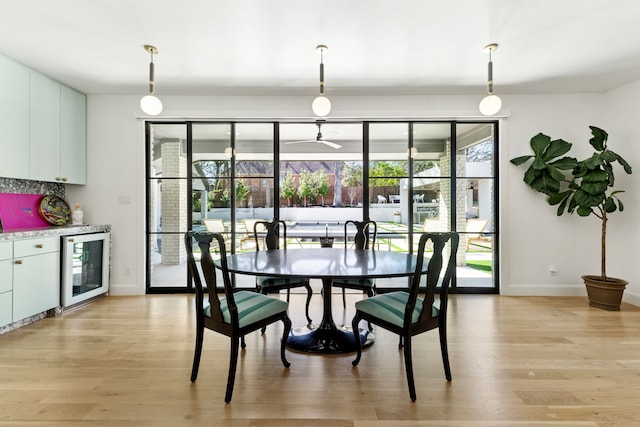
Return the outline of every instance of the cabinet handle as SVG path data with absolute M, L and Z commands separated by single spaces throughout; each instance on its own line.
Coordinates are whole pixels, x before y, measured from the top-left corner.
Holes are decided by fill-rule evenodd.
M 35 247 L 38 248 L 42 248 L 45 246 L 42 244 L 36 244 Z
M 62 180 L 64 182 L 66 182 L 68 179 L 69 178 L 63 177 Z
M 16 259 L 15 264 L 23 264 L 23 260 L 17 260 Z

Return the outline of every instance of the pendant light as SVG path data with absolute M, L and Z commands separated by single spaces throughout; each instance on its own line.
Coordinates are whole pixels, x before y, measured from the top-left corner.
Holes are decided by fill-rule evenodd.
M 479 109 L 482 114 L 488 116 L 495 115 L 500 109 L 502 105 L 501 99 L 497 96 L 493 94 L 493 64 L 491 58 L 491 53 L 498 49 L 498 44 L 493 43 L 488 45 L 483 48 L 489 53 L 488 72 L 488 80 L 487 87 L 488 95 L 482 99 L 479 105 Z
M 158 49 L 154 46 L 150 45 L 144 45 L 145 51 L 149 53 L 151 57 L 151 61 L 149 65 L 149 94 L 143 97 L 140 102 L 140 106 L 143 112 L 151 116 L 155 116 L 161 113 L 163 108 L 162 102 L 154 95 L 155 82 L 154 81 L 154 70 L 153 55 L 159 53 Z
M 324 51 L 329 49 L 326 45 L 317 45 L 316 50 L 320 52 L 320 95 L 313 100 L 312 106 L 312 110 L 316 116 L 321 117 L 328 115 L 331 109 L 331 103 L 329 99 L 324 96 L 324 72 L 323 55 Z

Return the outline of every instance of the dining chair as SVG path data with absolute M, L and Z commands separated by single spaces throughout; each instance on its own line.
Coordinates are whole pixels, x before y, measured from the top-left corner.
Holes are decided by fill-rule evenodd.
M 293 288 L 302 287 L 306 288 L 307 296 L 305 308 L 305 314 L 309 325 L 313 322 L 309 315 L 309 307 L 313 291 L 310 285 L 308 278 L 296 278 L 256 276 L 256 288 L 258 293 L 266 294 L 271 293 L 279 293 L 282 289 L 287 291 L 286 299 L 289 303 L 290 295 L 290 290 Z M 262 236 L 263 244 L 263 249 L 268 250 L 281 249 L 280 241 L 282 240 L 282 249 L 286 250 L 287 242 L 287 234 L 286 223 L 280 220 L 264 221 L 256 221 L 253 225 L 253 233 L 256 247 L 256 251 L 260 251 L 260 241 Z
M 440 345 L 446 380 L 452 380 L 447 345 L 446 326 L 448 298 L 448 289 L 453 272 L 456 267 L 456 255 L 458 247 L 459 237 L 457 233 L 423 233 L 420 237 L 418 246 L 416 266 L 408 291 L 398 291 L 382 294 L 355 302 L 356 313 L 352 321 L 357 350 L 357 355 L 352 364 L 355 368 L 361 360 L 362 346 L 358 332 L 358 323 L 364 319 L 400 336 L 400 348 L 403 348 L 406 376 L 411 400 L 415 402 L 416 398 L 412 359 L 412 336 L 434 329 L 439 329 Z M 429 260 L 426 273 L 422 272 L 423 268 L 425 248 L 427 241 L 433 242 L 433 252 Z M 422 275 L 426 275 L 426 289 L 420 287 Z M 447 262 L 443 261 L 445 249 L 448 241 Z M 446 265 L 444 275 L 440 276 L 444 265 Z M 424 297 L 419 299 L 418 294 L 424 292 Z M 439 299 L 435 298 L 438 293 Z
M 348 220 L 344 224 L 344 235 L 345 247 L 348 247 L 349 238 L 355 227 L 355 233 L 353 236 L 353 246 L 357 249 L 374 249 L 377 235 L 377 222 L 370 220 L 360 221 Z M 343 307 L 346 308 L 346 289 L 351 289 L 360 290 L 371 298 L 375 293 L 375 279 L 364 278 L 362 279 L 336 279 L 332 281 L 332 287 L 342 288 Z
M 287 338 L 291 329 L 291 322 L 287 314 L 288 303 L 279 299 L 263 295 L 250 291 L 236 291 L 231 281 L 227 266 L 226 250 L 223 236 L 219 233 L 189 231 L 184 235 L 189 270 L 195 284 L 196 295 L 195 299 L 196 313 L 196 337 L 195 350 L 191 375 L 191 381 L 196 382 L 203 346 L 204 328 L 229 336 L 231 342 L 229 367 L 225 397 L 225 402 L 230 402 L 232 397 L 240 343 L 245 349 L 244 335 L 281 320 L 284 326 L 280 347 L 280 357 L 286 369 L 291 363 L 285 358 L 285 349 Z M 199 249 L 201 270 L 206 284 L 205 291 L 194 253 L 194 240 Z M 213 241 L 219 250 L 220 268 L 216 267 L 211 255 Z M 224 285 L 224 298 L 216 293 L 218 269 Z M 205 305 L 205 292 L 208 300 Z

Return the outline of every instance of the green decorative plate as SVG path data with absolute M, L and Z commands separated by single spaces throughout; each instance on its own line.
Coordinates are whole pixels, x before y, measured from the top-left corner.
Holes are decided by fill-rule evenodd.
M 71 215 L 71 210 L 66 201 L 59 197 L 54 195 L 48 195 L 43 197 L 39 205 L 39 213 L 44 220 L 50 224 L 55 225 L 65 225 L 70 221 Z

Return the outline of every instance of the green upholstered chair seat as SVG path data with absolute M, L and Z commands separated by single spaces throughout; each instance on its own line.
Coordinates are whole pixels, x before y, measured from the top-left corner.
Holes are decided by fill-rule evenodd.
M 355 304 L 356 309 L 363 312 L 374 316 L 399 327 L 403 327 L 404 319 L 404 312 L 408 299 L 409 293 L 402 291 L 397 291 L 379 295 L 358 301 Z M 423 299 L 417 298 L 415 307 L 412 316 L 412 323 L 417 322 L 423 306 Z M 432 316 L 437 318 L 439 310 L 436 306 L 432 306 Z
M 249 324 L 255 323 L 261 320 L 283 311 L 287 311 L 288 303 L 279 299 L 248 291 L 239 291 L 233 294 L 237 306 L 239 318 L 239 327 L 241 328 Z M 231 322 L 231 317 L 228 310 L 226 298 L 221 298 L 220 302 L 224 320 L 227 324 Z M 210 317 L 210 306 L 205 306 L 205 316 Z
M 265 289 L 276 287 L 279 288 L 285 288 L 292 285 L 296 286 L 300 286 L 305 284 L 307 280 L 300 278 L 271 277 L 256 277 L 258 289 L 266 288 Z

